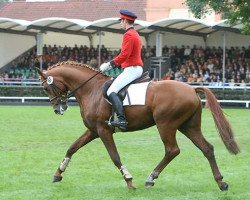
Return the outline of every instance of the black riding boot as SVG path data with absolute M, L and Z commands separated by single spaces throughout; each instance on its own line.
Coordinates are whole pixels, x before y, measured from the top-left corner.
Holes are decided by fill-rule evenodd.
M 117 115 L 118 119 L 119 120 L 111 122 L 111 125 L 119 128 L 122 130 L 126 130 L 127 128 L 127 124 L 128 124 L 125 117 L 124 111 L 123 104 L 121 100 L 115 92 L 113 92 L 109 95 L 109 99 L 112 104 L 113 107 Z

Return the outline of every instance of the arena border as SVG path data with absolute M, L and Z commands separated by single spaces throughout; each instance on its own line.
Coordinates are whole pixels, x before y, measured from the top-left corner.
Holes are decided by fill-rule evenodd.
M 0 97 L 0 105 L 50 105 L 49 102 L 49 98 L 47 97 Z M 218 102 L 222 105 L 240 105 L 244 104 L 246 109 L 250 107 L 250 100 L 218 100 Z M 73 105 L 77 105 L 77 103 L 75 97 L 71 97 L 69 100 L 69 103 Z M 207 101 L 203 99 L 201 101 L 204 103 Z

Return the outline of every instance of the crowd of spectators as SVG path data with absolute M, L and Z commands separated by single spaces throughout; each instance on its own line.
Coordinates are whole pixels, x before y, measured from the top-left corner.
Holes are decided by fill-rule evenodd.
M 182 46 L 181 48 L 171 47 L 172 48 L 164 47 L 163 50 L 163 56 L 170 56 L 171 66 L 168 72 L 164 75 L 163 79 L 169 79 L 192 83 L 196 82 L 201 83 L 209 83 L 209 85 L 215 85 L 219 86 L 222 84 L 223 74 L 223 49 L 219 47 L 218 48 L 212 47 L 213 48 L 207 47 L 208 48 L 196 47 L 195 45 L 191 48 L 188 46 Z M 246 48 L 244 47 L 233 47 L 226 49 L 225 62 L 225 83 L 250 83 L 250 46 Z
M 98 68 L 99 64 L 112 59 L 119 53 L 119 50 L 108 49 L 104 46 L 94 48 L 93 45 L 89 47 L 85 45 L 71 47 L 65 46 L 64 47 L 55 45 L 44 45 L 42 58 L 36 56 L 36 48 L 34 48 L 21 57 L 13 61 L 4 71 L 0 73 L 0 81 L 19 81 L 25 80 L 29 81 L 36 80 L 39 78 L 37 73 L 34 67 L 41 67 L 45 70 L 50 66 L 61 61 L 75 61 L 87 64 L 95 68 Z M 219 85 L 222 83 L 223 69 L 223 49 L 219 47 L 206 47 L 206 48 L 194 46 L 192 47 L 183 45 L 181 48 L 174 46 L 164 46 L 162 50 L 162 57 L 170 57 L 170 66 L 167 73 L 161 78 L 165 80 L 175 80 L 193 83 L 208 83 L 211 85 Z M 225 66 L 225 79 L 227 83 L 250 83 L 250 46 L 248 47 L 233 47 L 226 49 Z M 156 48 L 151 46 L 145 47 L 143 45 L 142 52 L 142 57 L 144 61 L 155 56 Z M 115 69 L 111 72 L 107 72 L 111 75 L 116 75 L 122 72 L 119 69 Z M 42 64 L 40 65 L 40 60 L 42 59 Z M 101 56 L 99 57 L 99 52 Z

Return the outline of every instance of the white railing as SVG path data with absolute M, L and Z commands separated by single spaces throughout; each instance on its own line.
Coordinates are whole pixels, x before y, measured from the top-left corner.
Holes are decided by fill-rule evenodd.
M 245 107 L 248 108 L 249 108 L 250 102 L 250 100 L 216 100 L 220 103 L 227 104 L 245 104 Z M 200 101 L 205 102 L 207 101 L 203 99 Z
M 41 86 L 41 81 L 38 79 L 11 79 L 7 80 L 0 80 L 0 86 Z
M 25 103 L 30 101 L 31 100 L 36 100 L 49 102 L 49 98 L 47 97 L 0 97 L 0 100 L 16 100 L 18 102 Z M 72 97 L 68 100 L 72 101 L 76 101 L 75 97 Z
M 0 97 L 0 100 L 16 100 L 18 102 L 25 103 L 30 102 L 31 99 L 33 101 L 36 100 L 49 102 L 49 98 L 47 97 Z M 245 107 L 248 108 L 249 108 L 250 102 L 250 100 L 218 100 L 218 102 L 225 104 L 245 104 Z M 73 102 L 77 102 L 76 101 L 75 97 L 71 97 L 69 100 L 69 101 Z M 207 101 L 203 99 L 200 101 L 205 102 Z M 1 105 L 1 101 L 0 103 Z

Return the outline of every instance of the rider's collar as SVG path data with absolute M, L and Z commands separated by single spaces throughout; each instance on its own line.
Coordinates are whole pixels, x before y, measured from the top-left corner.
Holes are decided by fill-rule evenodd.
M 129 31 L 130 30 L 135 28 L 132 26 L 128 28 L 128 30 L 127 28 L 125 32 Z

